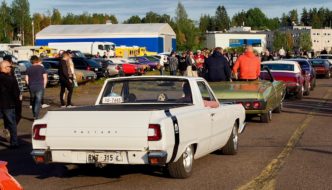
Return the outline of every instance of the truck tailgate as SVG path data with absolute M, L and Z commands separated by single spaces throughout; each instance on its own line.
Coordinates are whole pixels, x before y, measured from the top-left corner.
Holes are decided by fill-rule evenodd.
M 115 112 L 109 111 L 50 111 L 47 116 L 46 143 L 50 149 L 67 150 L 144 150 L 148 145 L 147 137 L 148 135 L 148 128 L 151 112 L 147 111 L 132 112 L 128 111 Z

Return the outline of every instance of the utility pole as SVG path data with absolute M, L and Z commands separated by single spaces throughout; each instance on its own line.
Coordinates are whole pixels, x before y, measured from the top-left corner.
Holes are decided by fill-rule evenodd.
M 35 34 L 34 29 L 34 22 L 33 19 L 31 23 L 32 27 L 32 44 L 34 47 L 35 43 L 35 36 L 34 32 Z

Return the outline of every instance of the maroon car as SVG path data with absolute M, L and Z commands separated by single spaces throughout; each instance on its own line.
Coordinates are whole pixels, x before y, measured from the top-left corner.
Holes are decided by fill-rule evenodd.
M 332 69 L 332 65 L 328 60 L 324 59 L 311 59 L 313 60 L 309 60 L 311 64 L 315 70 L 316 71 L 316 75 L 325 77 L 326 78 L 331 78 Z
M 302 99 L 303 96 L 306 96 L 310 94 L 310 76 L 308 72 L 304 70 L 303 71 L 297 61 L 287 61 L 279 60 L 277 61 L 270 61 L 262 62 L 262 68 L 267 67 L 269 68 L 272 74 L 276 81 L 277 80 L 282 81 L 286 83 L 286 93 L 289 95 L 295 95 L 298 99 Z

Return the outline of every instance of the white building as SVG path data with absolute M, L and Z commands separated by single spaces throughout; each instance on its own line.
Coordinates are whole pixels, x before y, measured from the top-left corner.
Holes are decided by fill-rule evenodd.
M 266 34 L 257 33 L 252 31 L 248 32 L 249 31 L 243 32 L 231 32 L 223 33 L 218 31 L 214 31 L 212 32 L 207 32 L 206 35 L 206 47 L 210 49 L 217 47 L 227 48 L 232 47 L 230 48 L 242 47 L 246 45 L 252 45 L 256 51 L 260 53 L 265 50 L 266 46 Z
M 320 51 L 324 49 L 328 50 L 327 51 L 331 50 L 332 46 L 332 29 L 330 28 L 327 28 L 323 29 L 311 29 L 310 31 L 312 43 L 312 49 L 315 51 Z

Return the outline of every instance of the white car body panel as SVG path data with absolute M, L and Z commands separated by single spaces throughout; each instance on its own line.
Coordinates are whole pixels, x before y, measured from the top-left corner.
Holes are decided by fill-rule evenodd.
M 32 139 L 33 150 L 46 150 L 50 152 L 52 156 L 51 162 L 64 163 L 78 163 L 82 164 L 87 163 L 87 154 L 91 152 L 112 152 L 117 151 L 124 155 L 125 159 L 121 162 L 114 164 L 149 164 L 148 159 L 149 152 L 154 151 L 163 151 L 167 153 L 167 159 L 166 163 L 170 162 L 172 156 L 175 143 L 175 134 L 172 119 L 165 114 L 165 110 L 134 111 L 69 111 L 49 111 L 44 118 L 35 121 L 33 125 L 42 124 L 47 124 L 47 128 L 41 130 L 41 134 L 46 134 L 46 140 L 38 140 Z M 243 132 L 245 116 L 245 111 L 242 105 L 235 104 L 231 105 L 222 104 L 217 108 L 213 108 L 205 107 L 197 83 L 198 81 L 207 83 L 203 78 L 180 77 L 158 76 L 160 78 L 184 79 L 188 80 L 191 87 L 193 104 L 191 105 L 172 108 L 168 111 L 177 118 L 179 130 L 179 137 L 180 141 L 174 162 L 181 156 L 185 149 L 190 145 L 195 145 L 196 149 L 195 154 L 195 159 L 199 158 L 225 146 L 231 134 L 234 124 L 237 123 L 239 133 Z M 160 126 L 162 137 L 160 141 L 148 141 L 148 128 L 149 124 L 159 124 Z M 103 92 L 108 81 L 137 78 L 139 77 L 124 77 L 120 79 L 107 79 L 96 102 L 96 106 L 98 106 Z M 141 78 L 150 78 L 154 76 L 140 77 Z M 210 87 L 206 85 L 212 91 Z

